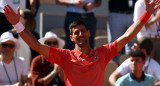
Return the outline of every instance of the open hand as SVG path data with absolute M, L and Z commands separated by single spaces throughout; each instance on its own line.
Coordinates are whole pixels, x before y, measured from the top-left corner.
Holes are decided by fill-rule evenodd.
M 13 25 L 17 24 L 19 22 L 20 18 L 20 8 L 18 6 L 17 11 L 17 13 L 14 12 L 12 8 L 8 5 L 6 5 L 3 10 L 4 10 L 4 13 L 8 21 Z

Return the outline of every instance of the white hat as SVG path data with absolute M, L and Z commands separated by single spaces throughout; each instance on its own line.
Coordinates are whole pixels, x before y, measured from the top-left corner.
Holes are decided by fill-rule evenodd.
M 4 34 L 3 32 L 0 38 L 0 43 L 6 42 L 10 40 L 14 42 L 16 46 L 16 49 L 19 49 L 20 48 L 20 44 L 18 40 L 15 38 L 14 38 L 12 33 L 8 32 L 4 32 Z
M 50 31 L 46 33 L 44 37 L 44 38 L 39 39 L 38 41 L 42 44 L 44 44 L 44 42 L 48 39 L 52 38 L 56 38 L 58 41 L 58 46 L 59 44 L 58 48 L 63 48 L 65 44 L 64 40 L 58 37 L 57 36 L 56 34 Z

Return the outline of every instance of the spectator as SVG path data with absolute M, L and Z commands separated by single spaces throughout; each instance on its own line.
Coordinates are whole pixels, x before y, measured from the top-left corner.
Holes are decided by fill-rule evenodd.
M 133 17 L 134 5 L 137 0 L 109 0 L 109 13 L 110 11 L 107 24 L 108 39 L 108 43 L 111 43 L 112 42 L 122 35 L 133 22 Z M 130 49 L 133 43 L 131 42 L 130 42 L 124 47 L 126 48 L 122 49 L 121 53 L 112 59 L 115 62 L 119 65 L 119 59 L 120 55 L 124 54 L 124 53 L 128 54 L 130 51 Z
M 11 0 L 13 1 L 9 0 L 0 0 L 0 35 L 4 32 L 5 32 L 12 29 L 13 28 L 12 24 L 9 23 L 4 14 L 4 13 L 3 9 L 6 4 L 10 5 L 13 9 L 16 13 L 17 7 L 20 7 L 22 9 L 24 9 L 26 6 L 25 2 L 26 4 L 26 0 Z
M 8 32 L 4 32 L 1 36 L 0 41 L 0 49 L 1 53 L 0 60 L 0 86 L 12 85 L 15 86 L 23 86 L 23 84 L 27 83 L 27 76 L 28 70 L 27 72 L 27 67 L 23 58 L 14 56 L 14 52 L 20 47 L 19 43 L 17 39 L 13 37 L 12 33 Z
M 132 52 L 133 51 L 139 50 L 139 43 L 137 39 L 136 38 L 131 48 Z
M 133 46 L 135 46 L 133 49 L 132 47 L 133 51 L 140 50 L 144 52 L 145 56 L 145 65 L 143 66 L 143 70 L 144 72 L 153 76 L 154 76 L 155 81 L 154 81 L 156 86 L 160 85 L 160 71 L 159 73 L 160 69 L 160 65 L 153 59 L 152 58 L 151 56 L 150 58 L 150 54 L 153 48 L 153 44 L 151 40 L 147 38 L 142 38 L 140 39 L 136 42 L 135 42 Z M 131 71 L 130 60 L 131 59 L 129 59 L 125 60 L 110 76 L 109 80 L 112 85 L 114 85 L 117 79 L 122 76 L 130 72 Z
M 116 86 L 154 86 L 154 80 L 153 76 L 152 76 L 148 74 L 144 73 L 142 69 L 145 63 L 145 56 L 143 52 L 139 51 L 134 51 L 132 52 L 131 52 L 129 56 L 130 56 L 130 60 L 131 72 L 125 75 L 118 79 L 115 85 Z
M 21 46 L 24 46 L 20 48 L 17 52 L 17 56 L 20 56 L 25 58 L 28 68 L 29 71 L 30 69 L 30 64 L 33 58 L 37 56 L 38 54 L 39 56 L 39 53 L 31 49 L 24 41 L 18 34 L 15 30 L 14 28 L 11 32 L 15 35 L 17 35 L 17 37 L 20 42 Z M 27 30 L 31 32 L 36 38 L 37 39 L 39 39 L 40 38 L 38 33 L 36 31 L 35 33 L 36 24 L 35 20 L 31 12 L 31 10 L 27 9 L 21 9 L 20 12 L 20 20 L 24 26 L 25 26 Z
M 154 13 L 160 5 L 160 3 L 155 0 L 149 3 L 145 0 L 146 4 L 146 9 L 144 13 L 137 22 L 136 22 L 130 27 L 128 29 L 125 34 L 124 34 L 112 43 L 104 45 L 94 50 L 91 48 L 89 42 L 90 32 L 87 28 L 84 22 L 77 20 L 73 21 L 70 25 L 70 34 L 71 32 L 70 38 L 75 44 L 75 49 L 73 50 L 69 50 L 65 49 L 55 48 L 40 44 L 30 32 L 26 30 L 24 26 L 19 21 L 19 12 L 15 13 L 9 5 L 6 5 L 4 9 L 5 13 L 5 15 L 10 23 L 12 23 L 16 29 L 16 30 L 29 46 L 43 55 L 44 55 L 48 62 L 49 61 L 58 64 L 63 70 L 65 78 L 65 82 L 66 86 L 89 86 L 87 85 L 94 86 L 103 86 L 104 84 L 104 76 L 105 68 L 108 63 L 114 56 L 118 54 L 121 50 L 129 41 L 133 39 L 150 17 L 150 15 Z
M 101 0 L 56 0 L 57 5 L 58 4 L 67 6 L 67 10 L 66 8 L 67 11 L 65 21 L 64 27 L 66 35 L 66 39 L 65 44 L 66 42 L 65 49 L 67 49 L 71 50 L 75 47 L 73 42 L 70 40 L 70 36 L 69 25 L 73 20 L 82 20 L 86 25 L 86 26 L 90 31 L 91 35 L 89 39 L 90 41 L 90 45 L 92 49 L 94 49 L 95 41 L 96 27 L 97 22 L 95 17 L 94 14 L 94 9 L 100 6 L 101 4 Z
M 20 17 L 21 15 L 20 20 L 24 26 L 25 26 L 27 30 L 31 32 L 36 38 L 37 39 L 41 38 L 40 37 L 38 33 L 36 31 L 35 33 L 36 26 L 36 22 L 31 12 L 31 10 L 27 9 L 24 9 L 20 10 Z M 31 50 L 31 60 L 38 55 L 39 55 L 39 53 L 30 48 Z
M 45 57 L 42 55 L 38 55 L 40 56 L 35 57 L 32 62 L 31 68 L 31 72 L 32 86 L 56 86 L 54 85 L 59 86 L 65 86 L 64 81 L 64 77 L 62 69 L 56 64 L 51 63 L 45 60 Z M 59 48 L 63 48 L 64 44 L 65 44 L 63 40 L 59 38 L 58 38 L 56 34 L 52 32 L 47 32 L 44 37 L 44 38 L 39 39 L 39 41 L 41 44 L 45 44 L 52 47 Z M 51 73 L 54 72 L 56 76 L 56 77 Z M 57 82 L 55 81 L 58 80 Z
M 158 31 L 158 27 L 160 24 L 160 9 L 154 14 L 152 14 L 149 20 L 137 35 L 137 37 L 138 39 L 142 37 L 148 37 L 152 40 L 154 47 L 152 51 L 151 56 L 153 58 L 160 63 L 160 58 L 159 58 L 160 56 L 160 52 L 159 54 L 160 49 L 156 46 L 160 46 L 160 36 L 158 34 L 157 29 Z M 137 0 L 136 4 L 135 5 L 134 14 L 134 18 L 133 19 L 135 23 L 141 15 L 145 9 L 145 4 L 144 0 Z M 150 1 L 152 0 L 147 0 Z
M 31 10 L 33 16 L 35 17 L 38 11 L 40 5 L 40 1 L 38 0 L 26 0 L 26 8 Z

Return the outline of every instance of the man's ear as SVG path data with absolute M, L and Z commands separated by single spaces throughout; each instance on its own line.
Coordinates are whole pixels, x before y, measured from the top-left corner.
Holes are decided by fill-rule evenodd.
M 145 59 L 143 62 L 144 66 L 145 64 Z
M 89 38 L 91 35 L 90 34 L 90 30 L 88 30 Z
M 71 38 L 73 38 L 71 34 L 70 37 L 71 41 L 73 41 L 73 39 Z
M 141 49 L 142 52 L 146 55 L 147 55 L 147 53 L 146 49 Z

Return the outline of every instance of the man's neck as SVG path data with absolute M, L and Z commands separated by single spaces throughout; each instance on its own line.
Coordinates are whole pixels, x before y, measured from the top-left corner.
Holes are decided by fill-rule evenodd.
M 140 71 L 136 72 L 132 72 L 136 78 L 137 81 L 139 82 L 143 81 L 142 80 L 143 71 Z
M 9 55 L 5 56 L 3 55 L 2 54 L 1 59 L 3 62 L 8 64 L 12 61 L 13 57 L 14 56 L 7 56 Z
M 79 50 L 81 52 L 87 55 L 90 53 L 90 47 L 88 46 L 80 46 L 76 45 L 75 48 Z

